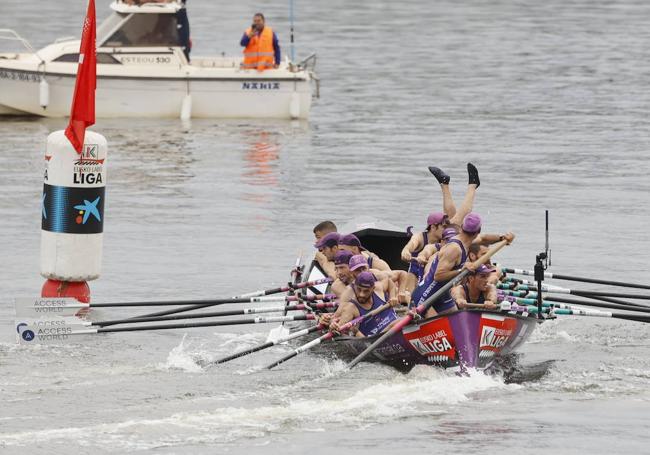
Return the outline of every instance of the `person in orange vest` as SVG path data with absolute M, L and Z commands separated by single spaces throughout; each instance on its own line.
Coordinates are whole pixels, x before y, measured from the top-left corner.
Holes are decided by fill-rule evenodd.
M 253 18 L 253 22 L 250 28 L 247 29 L 242 37 L 240 44 L 244 48 L 244 59 L 241 66 L 245 69 L 255 69 L 262 71 L 273 68 L 278 68 L 280 63 L 281 55 L 278 39 L 271 27 L 265 26 L 265 19 L 263 13 L 256 13 Z

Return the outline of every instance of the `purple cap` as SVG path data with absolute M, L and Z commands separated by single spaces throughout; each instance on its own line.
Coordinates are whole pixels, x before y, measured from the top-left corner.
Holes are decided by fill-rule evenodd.
M 351 257 L 353 257 L 353 253 L 349 251 L 345 250 L 339 250 L 335 255 L 334 260 L 334 264 L 336 265 L 349 264 Z
M 349 265 L 351 271 L 353 271 L 365 266 L 366 267 L 368 267 L 368 263 L 366 257 L 361 254 L 357 255 L 355 255 L 350 258 Z
M 450 227 L 452 228 L 447 228 L 443 230 L 442 237 L 443 240 L 447 241 L 456 236 L 458 233 L 456 228 Z
M 430 226 L 436 224 L 442 224 L 445 220 L 447 217 L 447 215 L 441 212 L 434 212 L 436 213 L 431 213 L 427 218 L 427 226 Z
M 348 235 L 341 236 L 339 240 L 339 244 L 349 246 L 355 246 L 361 248 L 361 244 L 360 241 L 356 235 L 352 234 L 346 234 Z
M 476 212 L 472 212 L 465 216 L 462 225 L 462 230 L 470 234 L 478 234 L 481 230 L 481 218 Z
M 317 248 L 332 247 L 338 245 L 340 237 L 340 234 L 336 232 L 331 232 L 322 237 L 319 241 L 318 240 L 314 246 Z
M 369 271 L 365 271 L 360 273 L 357 277 L 355 281 L 355 286 L 370 288 L 375 284 L 376 280 L 375 276 Z
M 495 269 L 494 268 L 487 265 L 487 264 L 483 264 L 479 266 L 474 273 L 475 274 L 489 274 L 495 271 Z

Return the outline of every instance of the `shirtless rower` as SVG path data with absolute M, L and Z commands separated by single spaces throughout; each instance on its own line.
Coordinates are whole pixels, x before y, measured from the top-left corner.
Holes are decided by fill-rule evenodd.
M 314 247 L 318 249 L 318 251 L 315 256 L 315 259 L 323 270 L 330 278 L 335 279 L 337 278 L 334 264 L 334 258 L 338 250 L 338 244 L 340 236 L 337 232 L 330 232 L 322 237 L 315 243 Z
M 355 255 L 363 255 L 367 260 L 369 268 L 373 268 L 378 270 L 389 271 L 391 270 L 390 266 L 376 254 L 364 249 L 362 246 L 360 241 L 356 235 L 352 234 L 348 234 L 340 237 L 339 242 L 339 248 L 349 250 Z
M 313 231 L 316 241 L 320 240 L 323 236 L 329 233 L 333 232 L 337 232 L 337 227 L 332 221 L 326 220 L 316 225 L 313 229 Z
M 337 279 L 331 284 L 331 291 L 338 297 L 340 297 L 349 285 L 354 281 L 354 277 L 349 268 L 349 261 L 353 256 L 352 252 L 345 250 L 338 250 L 334 258 L 335 269 Z
M 393 305 L 397 305 L 397 298 L 387 298 L 382 289 L 378 289 L 375 276 L 371 273 L 366 271 L 359 274 L 351 287 L 353 294 L 353 298 L 348 302 L 339 304 L 340 313 L 332 319 L 330 326 L 330 330 L 337 331 L 342 326 L 348 322 L 365 314 L 383 305 L 388 302 Z M 355 336 L 371 336 L 381 332 L 395 322 L 398 318 L 392 307 L 390 307 L 360 323 Z
M 433 257 L 425 276 L 413 294 L 413 303 L 416 307 L 421 304 L 443 287 L 465 269 L 472 271 L 476 270 L 477 266 L 476 262 L 468 262 L 467 250 L 480 233 L 482 221 L 479 215 L 471 212 L 464 218 L 459 234 L 453 238 Z M 436 300 L 426 313 L 425 317 L 431 317 L 435 315 L 449 312 L 454 310 L 456 306 L 448 291 Z M 512 232 L 503 236 L 510 244 L 514 238 Z
M 379 281 L 389 277 L 397 287 L 397 293 L 399 302 L 407 305 L 410 301 L 410 291 L 406 291 L 407 273 L 402 270 L 398 270 L 384 271 L 372 268 L 370 268 L 366 257 L 360 254 L 351 257 L 349 263 L 349 269 L 355 279 L 361 273 L 365 271 L 370 271 Z
M 460 284 L 452 288 L 450 293 L 458 308 L 461 309 L 471 307 L 467 304 L 482 304 L 485 309 L 493 310 L 497 308 L 497 291 L 495 286 L 489 283 L 489 279 L 494 269 L 486 264 L 482 264 L 470 275 Z

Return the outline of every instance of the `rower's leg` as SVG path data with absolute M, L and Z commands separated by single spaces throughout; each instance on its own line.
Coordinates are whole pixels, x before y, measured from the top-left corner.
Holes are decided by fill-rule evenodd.
M 449 188 L 450 176 L 443 171 L 437 167 L 430 166 L 428 169 L 434 176 L 438 182 L 440 184 L 443 198 L 443 210 L 446 215 L 450 218 L 455 217 L 456 209 L 451 192 Z
M 477 188 L 480 186 L 480 181 L 478 171 L 474 165 L 470 163 L 467 164 L 469 179 L 468 188 L 462 203 L 460 207 L 453 217 L 451 217 L 450 221 L 455 224 L 461 224 L 466 215 L 472 211 L 474 201 Z

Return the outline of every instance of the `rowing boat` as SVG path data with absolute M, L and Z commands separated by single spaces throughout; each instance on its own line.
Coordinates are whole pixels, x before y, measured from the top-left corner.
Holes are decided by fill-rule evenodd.
M 533 314 L 512 312 L 506 313 L 473 308 L 419 320 L 407 326 L 381 343 L 368 359 L 381 362 L 401 369 L 420 364 L 434 365 L 445 368 L 464 368 L 485 369 L 491 366 L 495 360 L 513 353 L 530 337 L 536 326 L 546 319 Z M 377 254 L 394 269 L 406 269 L 400 258 L 400 252 L 408 240 L 408 234 L 382 222 L 372 222 L 347 225 L 342 232 L 353 232 L 367 249 Z M 380 335 L 369 337 L 359 337 L 345 336 L 335 337 L 335 346 L 343 346 L 337 352 L 358 355 L 378 339 Z M 304 279 L 310 281 L 325 277 L 324 272 L 314 259 L 307 269 Z M 306 292 L 323 293 L 328 291 L 326 284 L 310 289 Z

